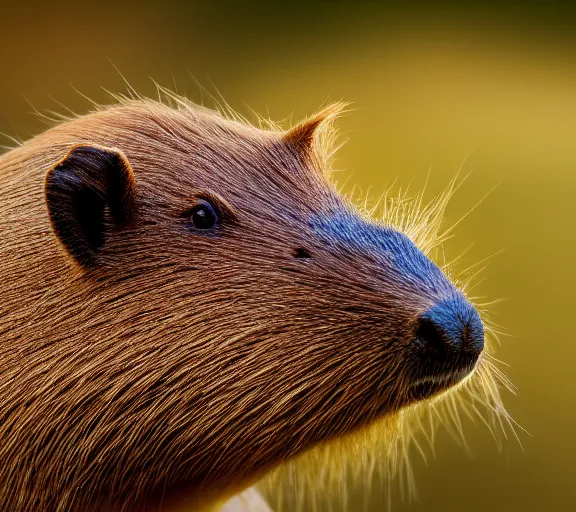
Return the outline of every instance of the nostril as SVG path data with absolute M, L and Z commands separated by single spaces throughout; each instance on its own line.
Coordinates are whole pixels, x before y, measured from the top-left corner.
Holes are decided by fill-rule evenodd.
M 459 381 L 473 370 L 483 349 L 484 336 L 482 323 L 477 311 L 463 296 L 453 296 L 438 302 L 420 316 L 415 326 L 413 342 L 410 346 L 410 352 L 412 360 L 411 368 L 417 385 L 426 384 L 423 392 L 421 388 L 419 392 L 430 393 L 430 383 L 447 383 L 451 385 Z
M 475 308 L 462 297 L 455 297 L 438 303 L 421 316 L 415 333 L 416 345 L 420 351 L 428 356 L 435 356 L 439 355 L 450 359 L 455 357 L 464 360 L 476 360 L 484 346 L 484 334 L 482 322 Z
M 416 342 L 424 353 L 429 354 L 437 355 L 445 352 L 445 343 L 444 334 L 438 325 L 430 318 L 424 317 L 420 319 L 418 327 L 416 331 Z

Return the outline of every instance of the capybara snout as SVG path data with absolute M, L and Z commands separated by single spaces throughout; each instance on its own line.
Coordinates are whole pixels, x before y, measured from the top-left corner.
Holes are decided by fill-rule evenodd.
M 423 358 L 433 367 L 459 370 L 473 365 L 484 348 L 484 340 L 483 325 L 475 308 L 460 295 L 456 295 L 455 297 L 443 300 L 427 311 L 420 317 L 415 342 Z
M 369 300 L 382 306 L 377 314 L 382 318 L 383 339 L 388 341 L 384 349 L 393 352 L 396 344 L 403 347 L 407 374 L 406 385 L 411 388 L 425 381 L 434 381 L 435 385 L 428 387 L 425 394 L 429 396 L 459 380 L 472 370 L 483 349 L 484 343 L 483 325 L 478 312 L 454 286 L 437 266 L 428 258 L 403 234 L 389 227 L 378 225 L 353 213 L 345 210 L 317 223 L 317 231 L 327 247 L 336 252 L 342 260 L 340 272 L 344 274 L 353 274 L 363 285 L 356 298 L 358 302 L 357 311 L 366 308 Z M 398 326 L 388 318 L 405 318 Z

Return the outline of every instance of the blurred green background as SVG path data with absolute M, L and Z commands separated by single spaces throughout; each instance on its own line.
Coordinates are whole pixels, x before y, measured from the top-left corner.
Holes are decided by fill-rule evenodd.
M 436 457 L 426 465 L 414 458 L 420 503 L 394 501 L 393 510 L 466 511 L 576 511 L 576 445 L 574 299 L 576 276 L 574 266 L 576 207 L 576 13 L 569 2 L 302 2 L 103 2 L 95 3 L 3 2 L 1 7 L 0 56 L 0 131 L 23 140 L 46 128 L 30 109 L 64 111 L 57 101 L 80 113 L 91 107 L 71 86 L 97 101 L 110 101 L 100 86 L 121 93 L 125 85 L 110 61 L 145 95 L 156 94 L 151 78 L 200 102 L 203 96 L 195 81 L 214 91 L 213 83 L 232 106 L 250 117 L 250 107 L 277 120 L 308 115 L 328 100 L 348 99 L 354 108 L 339 124 L 348 143 L 340 150 L 336 164 L 348 191 L 355 185 L 376 196 L 397 178 L 397 186 L 421 188 L 431 167 L 430 193 L 438 192 L 460 167 L 474 171 L 450 205 L 447 222 L 456 221 L 492 187 L 500 185 L 460 226 L 446 248 L 448 260 L 473 243 L 459 264 L 462 269 L 498 251 L 476 293 L 504 301 L 494 307 L 493 318 L 509 332 L 496 356 L 510 364 L 507 373 L 518 388 L 518 396 L 504 396 L 515 419 L 531 434 L 520 434 L 523 450 L 511 439 L 500 454 L 486 427 L 465 425 L 473 456 L 460 449 L 447 434 L 439 435 Z M 376 490 L 367 498 L 367 510 L 382 510 L 383 494 Z

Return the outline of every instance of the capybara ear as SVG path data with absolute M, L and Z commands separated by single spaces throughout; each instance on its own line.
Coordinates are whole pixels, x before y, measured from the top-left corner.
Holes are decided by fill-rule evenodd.
M 105 242 L 106 230 L 110 229 L 107 214 L 115 227 L 119 228 L 129 225 L 133 214 L 134 192 L 134 178 L 132 169 L 125 156 L 118 150 L 88 145 L 79 145 L 72 148 L 66 157 L 53 167 L 46 176 L 45 193 L 50 218 L 54 231 L 63 245 L 79 264 L 85 267 L 93 267 L 97 262 L 98 255 Z
M 297 125 L 284 134 L 284 139 L 288 144 L 293 146 L 302 152 L 308 152 L 313 145 L 315 134 L 319 127 L 324 123 L 325 119 L 322 115 L 317 115 L 312 118 L 306 120 Z
M 298 154 L 305 158 L 309 157 L 315 152 L 314 143 L 318 135 L 324 131 L 330 133 L 331 124 L 336 118 L 344 112 L 347 104 L 340 102 L 324 108 L 311 117 L 301 122 L 283 134 L 283 138 L 286 143 L 295 149 Z M 330 139 L 323 142 L 331 143 Z

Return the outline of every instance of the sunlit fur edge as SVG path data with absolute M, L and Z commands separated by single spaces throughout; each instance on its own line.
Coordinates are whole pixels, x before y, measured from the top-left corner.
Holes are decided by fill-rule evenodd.
M 350 488 L 362 489 L 365 496 L 369 495 L 374 484 L 384 490 L 389 510 L 396 485 L 402 500 L 412 500 L 418 497 L 411 460 L 416 451 L 426 461 L 429 453 L 434 454 L 434 441 L 437 430 L 443 425 L 459 444 L 468 450 L 463 428 L 463 416 L 488 427 L 499 449 L 510 434 L 517 439 L 516 424 L 502 404 L 501 390 L 515 392 L 515 388 L 502 371 L 501 364 L 492 354 L 499 343 L 497 327 L 491 324 L 488 314 L 488 305 L 479 304 L 468 292 L 477 273 L 466 275 L 475 265 L 457 277 L 453 262 L 439 263 L 443 270 L 477 308 L 482 316 L 486 331 L 486 347 L 473 372 L 460 383 L 434 398 L 406 408 L 395 414 L 385 417 L 350 435 L 321 444 L 275 470 L 261 482 L 261 487 L 278 511 L 282 509 L 284 493 L 289 493 L 289 502 L 300 510 L 326 510 L 328 495 L 338 504 L 337 510 L 347 510 Z M 442 245 L 452 234 L 455 225 L 444 228 L 445 211 L 450 200 L 466 178 L 457 173 L 442 193 L 424 202 L 425 189 L 414 195 L 391 188 L 370 206 L 368 197 L 361 201 L 353 191 L 348 198 L 368 218 L 390 226 L 407 234 L 425 254 L 435 260 L 443 259 Z
M 426 443 L 432 452 L 437 426 L 442 425 L 450 431 L 460 444 L 466 445 L 460 418 L 464 415 L 487 426 L 498 444 L 510 431 L 516 435 L 514 422 L 502 404 L 500 392 L 503 388 L 514 392 L 514 388 L 500 368 L 500 363 L 492 356 L 498 330 L 489 322 L 486 306 L 475 304 L 482 316 L 487 330 L 486 349 L 474 372 L 460 384 L 431 400 L 408 407 L 347 436 L 320 445 L 271 472 L 260 484 L 260 488 L 279 506 L 282 502 L 282 493 L 286 492 L 300 500 L 300 510 L 309 510 L 303 506 L 324 510 L 326 492 L 338 496 L 339 508 L 346 509 L 349 487 L 360 484 L 368 496 L 372 484 L 378 483 L 385 487 L 389 507 L 392 494 L 393 482 L 397 481 L 402 499 L 417 496 L 411 461 L 413 448 L 427 459 Z M 425 191 L 412 195 L 392 187 L 372 205 L 351 195 L 350 199 L 366 217 L 394 227 L 409 236 L 424 253 L 437 260 L 443 244 L 452 234 L 455 224 L 446 230 L 443 226 L 446 208 L 450 199 L 465 179 L 457 174 L 442 193 L 425 202 Z M 201 106 L 163 86 L 156 84 L 158 99 L 148 98 L 140 94 L 126 81 L 126 94 L 109 93 L 113 104 L 100 104 L 79 93 L 92 103 L 92 112 L 103 110 L 115 104 L 127 104 L 133 101 L 144 101 L 152 109 L 159 103 L 180 110 L 203 110 L 219 114 L 228 119 L 269 130 L 283 132 L 282 126 L 253 112 L 256 121 L 252 122 L 230 107 L 222 98 L 210 94 L 211 108 Z M 329 175 L 335 153 L 340 146 L 336 143 L 338 134 L 333 121 L 347 109 L 347 103 L 337 102 L 322 109 L 304 122 L 321 116 L 324 120 L 315 133 L 315 152 Z M 59 104 L 65 112 L 41 112 L 34 108 L 35 113 L 50 125 L 75 119 L 80 115 Z M 475 299 L 467 294 L 472 278 L 456 277 L 452 262 L 441 265 L 443 270 L 474 304 Z M 17 147 L 23 143 L 5 134 Z
M 84 115 L 101 111 L 119 105 L 126 105 L 136 101 L 146 104 L 152 110 L 159 105 L 168 106 L 176 110 L 195 112 L 202 111 L 208 114 L 217 114 L 225 119 L 261 129 L 280 133 L 289 131 L 291 127 L 317 122 L 317 127 L 314 131 L 314 153 L 327 173 L 331 172 L 334 155 L 344 142 L 337 144 L 338 132 L 334 125 L 337 118 L 347 111 L 350 104 L 344 101 L 327 102 L 311 115 L 297 123 L 292 123 L 289 118 L 277 122 L 250 109 L 250 116 L 244 115 L 230 106 L 218 91 L 212 92 L 198 84 L 202 99 L 199 104 L 165 86 L 153 81 L 156 91 L 156 98 L 151 98 L 140 93 L 120 74 L 125 84 L 125 93 L 116 93 L 102 88 L 110 98 L 111 102 L 99 103 L 73 87 L 75 92 L 87 101 L 92 106 L 85 112 L 75 112 L 59 101 L 49 96 L 58 105 L 56 110 L 40 110 L 28 101 L 35 115 L 42 121 L 50 126 L 74 120 Z M 0 149 L 7 151 L 21 146 L 24 142 L 11 135 L 0 132 L 0 136 L 9 140 L 12 145 L 1 145 Z M 208 100 L 209 106 L 205 106 L 205 96 Z M 291 125 L 286 129 L 285 124 Z

